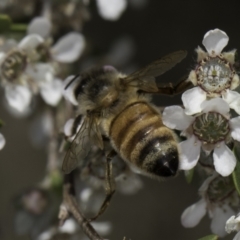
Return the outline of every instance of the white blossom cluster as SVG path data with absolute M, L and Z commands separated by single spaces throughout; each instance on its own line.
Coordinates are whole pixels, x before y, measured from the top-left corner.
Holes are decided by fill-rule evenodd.
M 43 138 L 46 143 L 48 157 L 45 178 L 37 187 L 21 195 L 18 208 L 15 217 L 15 230 L 20 235 L 28 234 L 31 238 L 41 240 L 60 239 L 88 239 L 72 218 L 67 219 L 61 228 L 57 226 L 58 220 L 56 214 L 59 210 L 59 206 L 62 201 L 62 194 L 57 193 L 63 186 L 63 176 L 61 170 L 62 157 L 58 147 L 59 129 L 62 121 L 72 113 L 72 106 L 68 105 L 70 114 L 63 110 L 63 104 L 69 104 L 61 100 L 63 96 L 67 98 L 64 89 L 67 84 L 63 80 L 72 68 L 71 64 L 80 58 L 86 47 L 86 41 L 84 35 L 80 33 L 83 21 L 81 14 L 86 14 L 85 8 L 90 2 L 86 0 L 68 1 L 43 1 L 41 16 L 33 18 L 27 26 L 27 31 L 23 30 L 13 34 L 0 36 L 0 86 L 4 93 L 2 97 L 10 112 L 15 116 L 29 116 L 28 113 L 34 114 L 38 110 L 37 117 L 45 128 L 38 123 L 33 127 L 38 139 Z M 84 212 L 95 214 L 99 209 L 105 196 L 103 189 L 105 185 L 105 155 L 100 160 L 95 157 L 100 150 L 95 148 L 89 157 L 89 163 L 83 168 L 79 178 L 85 181 L 86 185 L 79 184 L 80 189 L 76 189 L 77 198 L 79 205 L 84 207 Z M 122 159 L 116 157 L 113 161 L 113 169 L 118 190 L 124 194 L 135 194 L 142 186 L 142 182 L 138 175 L 133 173 Z M 118 0 L 111 1 L 97 0 L 95 2 L 100 16 L 105 20 L 114 21 L 118 20 L 126 9 L 128 3 L 137 8 L 143 6 L 147 0 L 136 1 Z M 134 49 L 131 39 L 125 39 L 118 40 L 106 57 L 116 64 L 128 64 Z M 21 16 L 30 17 L 34 10 L 34 1 L 25 0 L 20 12 L 18 1 L 7 1 L 0 2 L 0 11 L 8 14 L 9 9 L 12 13 L 12 23 Z M 102 236 L 108 235 L 111 230 L 111 224 L 107 222 L 93 222 L 93 227 Z M 72 122 L 71 118 L 64 127 L 65 138 L 74 139 L 69 134 Z M 5 137 L 0 132 L 0 150 L 5 146 Z M 35 108 L 39 95 L 43 101 L 41 110 Z M 73 105 L 78 105 L 77 99 L 69 99 Z M 51 8 L 56 5 L 60 8 L 55 11 Z M 75 6 L 85 6 L 81 9 Z M 62 36 L 66 29 L 68 33 Z M 69 28 L 76 31 L 69 32 Z M 63 11 L 59 14 L 58 10 Z
M 61 64 L 66 64 L 71 63 L 77 60 L 83 52 L 85 45 L 85 41 L 83 35 L 76 32 L 71 32 L 61 38 L 52 46 L 50 37 L 51 29 L 51 23 L 46 19 L 42 17 L 37 17 L 31 21 L 28 27 L 28 34 L 18 43 L 12 39 L 3 40 L 3 41 L 0 47 L 0 68 L 1 84 L 4 88 L 5 92 L 5 96 L 9 105 L 13 108 L 22 113 L 28 111 L 34 95 L 39 93 L 47 104 L 54 106 L 58 104 L 62 96 L 62 80 L 57 76 L 61 75 Z
M 200 47 L 196 50 L 198 55 L 198 65 L 195 70 L 190 72 L 189 79 L 196 87 L 186 91 L 182 95 L 182 99 L 184 108 L 177 106 L 166 107 L 163 113 L 163 123 L 170 128 L 180 130 L 187 139 L 179 144 L 181 156 L 180 169 L 187 170 L 191 169 L 196 166 L 199 159 L 201 149 L 209 153 L 213 150 L 214 165 L 217 172 L 223 176 L 227 176 L 232 173 L 236 165 L 236 159 L 234 155 L 227 145 L 232 138 L 240 142 L 240 117 L 231 118 L 230 112 L 230 108 L 234 109 L 237 113 L 240 112 L 240 105 L 238 104 L 240 94 L 233 90 L 239 85 L 239 77 L 234 71 L 232 66 L 234 62 L 235 50 L 230 52 L 222 52 L 223 48 L 227 45 L 228 37 L 225 32 L 215 29 L 206 33 L 203 40 L 203 44 L 207 50 L 205 53 Z
M 212 164 L 216 172 L 205 181 L 199 191 L 201 200 L 187 208 L 184 212 L 181 219 L 183 226 L 188 227 L 192 227 L 196 226 L 207 211 L 212 219 L 211 228 L 212 232 L 222 237 L 226 235 L 224 227 L 227 219 L 235 213 L 231 207 L 231 201 L 221 200 L 217 199 L 209 200 L 213 191 L 222 191 L 208 186 L 218 174 L 223 177 L 226 177 L 233 173 L 237 163 L 237 160 L 230 146 L 234 141 L 240 141 L 240 110 L 240 94 L 235 90 L 239 85 L 239 77 L 234 67 L 236 50 L 228 52 L 221 52 L 227 44 L 229 39 L 226 33 L 218 29 L 214 29 L 206 33 L 202 43 L 207 51 L 205 51 L 199 47 L 196 49 L 197 55 L 197 66 L 190 73 L 187 81 L 191 81 L 194 87 L 184 92 L 182 95 L 183 108 L 179 106 L 174 106 L 166 107 L 163 112 L 163 121 L 165 125 L 172 129 L 181 130 L 181 135 L 187 139 L 179 143 L 180 159 L 180 169 L 185 170 L 191 170 L 196 166 L 201 156 L 201 152 L 210 157 L 212 161 L 206 163 L 210 165 Z

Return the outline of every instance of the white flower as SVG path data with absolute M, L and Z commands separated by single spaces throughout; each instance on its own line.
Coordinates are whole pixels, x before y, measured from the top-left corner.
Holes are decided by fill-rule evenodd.
M 97 0 L 97 4 L 99 13 L 103 19 L 110 20 L 114 21 L 119 19 L 121 15 L 125 10 L 127 6 L 127 1 L 125 0 L 110 0 L 112 1 L 106 0 Z
M 227 176 L 232 173 L 236 165 L 236 159 L 233 153 L 225 143 L 230 141 L 231 137 L 240 142 L 240 117 L 233 118 L 229 120 L 229 107 L 227 103 L 220 98 L 214 98 L 204 102 L 200 105 L 198 110 L 199 114 L 195 116 L 190 116 L 185 113 L 184 109 L 178 106 L 171 106 L 164 109 L 163 116 L 163 123 L 170 128 L 180 130 L 182 131 L 182 135 L 186 135 L 187 139 L 179 144 L 180 152 L 180 169 L 187 170 L 192 169 L 197 163 L 199 159 L 201 148 L 206 151 L 213 151 L 213 156 L 214 166 L 217 172 L 223 176 Z M 184 106 L 188 103 L 183 100 Z
M 76 223 L 73 219 L 68 219 L 64 222 L 63 226 L 60 226 L 59 228 L 59 232 L 72 234 L 76 232 L 77 231 L 77 227 L 78 227 Z
M 41 37 L 35 34 L 31 34 L 22 39 L 18 45 L 14 40 L 7 40 L 1 48 L 0 57 L 0 74 L 1 82 L 5 90 L 5 95 L 9 105 L 15 109 L 19 112 L 23 112 L 29 107 L 32 97 L 32 92 L 34 92 L 35 86 L 32 77 L 29 73 L 33 71 L 33 65 L 31 62 L 32 58 L 32 52 L 34 52 L 37 45 L 41 44 L 44 41 Z
M 84 36 L 80 33 L 76 32 L 70 32 L 64 36 L 59 39 L 52 47 L 48 46 L 48 43 L 42 44 L 41 48 L 45 48 L 45 52 L 49 54 L 48 58 L 61 63 L 71 63 L 77 60 L 81 55 L 85 47 L 85 40 Z M 28 27 L 28 33 L 31 34 L 37 34 L 43 37 L 44 38 L 46 38 L 50 36 L 51 28 L 51 24 L 48 19 L 47 19 L 43 17 L 35 17 L 30 23 Z
M 231 233 L 233 231 L 239 231 L 240 229 L 240 216 L 232 216 L 227 220 L 225 230 L 226 228 L 226 232 Z
M 234 50 L 230 52 L 222 52 L 223 48 L 227 45 L 229 39 L 226 33 L 218 29 L 210 31 L 206 33 L 203 40 L 203 44 L 208 52 L 204 52 L 200 47 L 196 50 L 198 55 L 198 64 L 195 69 L 191 71 L 189 75 L 189 79 L 196 87 L 187 91 L 183 94 L 183 98 L 186 102 L 190 99 L 194 99 L 194 106 L 191 101 L 186 107 L 188 110 L 188 114 L 193 114 L 197 112 L 202 102 L 209 97 L 223 97 L 224 100 L 229 103 L 229 106 L 234 109 L 238 113 L 240 113 L 240 108 L 239 104 L 240 100 L 240 95 L 233 91 L 239 84 L 239 77 L 236 73 L 233 67 L 235 60 L 235 55 L 236 51 Z
M 6 143 L 5 137 L 0 133 L 0 150 L 2 150 Z
M 15 84 L 26 85 L 29 80 L 28 72 L 32 65 L 30 64 L 31 60 L 32 52 L 35 51 L 36 46 L 37 46 L 43 42 L 43 38 L 36 34 L 32 34 L 23 38 L 18 45 L 15 41 L 11 39 L 6 41 L 1 47 L 0 52 L 0 72 L 1 80 L 4 84 L 8 83 L 9 84 Z
M 105 236 L 109 234 L 111 232 L 112 226 L 111 222 L 106 221 L 104 222 L 93 222 L 92 225 L 97 232 L 101 235 Z
M 75 221 L 76 220 L 71 219 L 67 219 L 64 223 L 63 226 L 56 227 L 52 227 L 41 233 L 37 238 L 37 240 L 49 240 L 53 238 L 56 234 L 65 233 L 71 234 L 72 235 L 76 234 L 78 230 L 78 226 Z
M 31 102 L 33 94 L 37 94 L 39 92 L 47 104 L 52 106 L 56 106 L 62 97 L 62 81 L 55 77 L 56 72 L 53 66 L 47 63 L 35 63 L 36 57 L 36 52 L 39 45 L 43 44 L 44 40 L 41 36 L 34 33 L 27 36 L 17 45 L 15 41 L 7 40 L 1 48 L 2 52 L 0 52 L 0 72 L 2 83 L 5 88 L 5 95 L 8 103 L 12 108 L 16 109 L 19 113 L 23 113 L 27 112 Z
M 227 196 L 222 196 L 218 199 L 211 199 L 214 195 L 214 191 L 209 199 L 208 192 L 208 188 L 212 182 L 218 180 L 217 176 L 215 175 L 206 179 L 202 186 L 200 187 L 199 192 L 202 198 L 197 202 L 185 209 L 181 216 L 181 222 L 184 227 L 189 228 L 195 227 L 201 220 L 207 212 L 212 220 L 210 225 L 211 231 L 221 237 L 223 237 L 226 235 L 225 228 L 225 224 L 227 219 L 235 213 L 230 206 L 229 208 L 229 202 L 232 202 L 226 198 L 229 197 L 227 194 L 233 190 L 231 188 L 229 192 L 225 193 Z M 222 189 L 213 189 L 219 192 Z M 220 200 L 225 198 L 225 202 Z M 228 181 L 225 185 L 229 185 Z M 223 185 L 219 184 L 219 185 L 220 187 Z
M 234 240 L 239 240 L 240 238 L 240 216 L 238 215 L 239 216 L 234 217 L 236 216 L 232 216 L 227 220 L 226 224 L 225 229 L 227 233 L 230 233 L 234 231 L 238 231 L 238 232 L 233 239 Z
M 56 106 L 62 98 L 62 80 L 57 77 L 61 70 L 59 63 L 71 63 L 79 58 L 83 51 L 85 46 L 85 40 L 82 34 L 76 32 L 72 32 L 62 37 L 58 40 L 54 46 L 50 46 L 51 41 L 46 40 L 46 38 L 49 38 L 51 30 L 51 24 L 46 18 L 40 17 L 35 17 L 31 22 L 28 27 L 28 32 L 29 36 L 33 35 L 41 37 L 42 41 L 35 44 L 33 50 L 31 53 L 31 57 L 34 61 L 33 68 L 28 69 L 28 73 L 33 80 L 34 90 L 34 94 L 39 92 L 46 103 L 52 106 Z M 30 103 L 31 99 L 30 97 L 29 102 Z
M 205 215 L 207 211 L 207 204 L 206 200 L 202 198 L 196 203 L 186 208 L 182 214 L 181 218 L 181 222 L 184 227 L 189 228 L 195 227 L 201 220 Z M 211 219 L 212 217 L 211 226 L 211 231 L 221 237 L 224 237 L 226 234 L 225 229 L 224 229 L 226 221 L 234 212 L 227 204 L 220 207 L 216 206 L 215 206 L 211 213 Z

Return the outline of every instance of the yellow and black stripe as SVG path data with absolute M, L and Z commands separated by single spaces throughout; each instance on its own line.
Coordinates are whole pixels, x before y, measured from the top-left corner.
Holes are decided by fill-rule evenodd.
M 112 120 L 110 128 L 110 137 L 115 148 L 125 160 L 129 161 L 147 173 L 155 176 L 166 177 L 175 175 L 178 169 L 178 153 L 177 144 L 172 131 L 163 125 L 160 114 L 146 102 L 135 102 L 128 105 Z

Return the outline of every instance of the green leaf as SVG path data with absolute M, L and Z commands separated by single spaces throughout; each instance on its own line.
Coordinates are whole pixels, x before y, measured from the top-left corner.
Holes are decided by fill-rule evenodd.
M 50 185 L 52 190 L 56 193 L 61 195 L 62 194 L 63 178 L 62 173 L 61 175 L 60 171 L 56 170 L 52 172 L 49 177 L 50 177 Z
M 237 163 L 235 168 L 232 174 L 234 184 L 237 191 L 240 196 L 240 145 L 239 143 L 235 143 L 235 145 L 233 151 L 237 160 Z
M 0 33 L 3 32 L 9 31 L 9 30 L 11 26 L 12 22 L 9 16 L 8 15 L 0 14 Z
M 12 24 L 10 27 L 10 31 L 13 32 L 26 32 L 27 30 L 27 25 L 25 24 Z
M 27 25 L 25 24 L 18 24 L 12 23 L 12 21 L 10 17 L 8 15 L 0 14 L 0 33 L 4 33 L 8 32 L 13 33 L 22 33 L 27 31 Z
M 0 118 L 0 128 L 5 125 L 5 124 Z
M 70 149 L 71 145 L 72 142 L 66 141 L 65 142 L 63 148 L 66 152 L 67 151 Z
M 206 236 L 202 238 L 198 239 L 199 240 L 218 240 L 218 236 L 216 235 L 210 235 Z
M 194 173 L 194 168 L 192 168 L 192 169 L 184 171 L 185 177 L 188 184 L 189 182 L 189 185 L 192 181 Z

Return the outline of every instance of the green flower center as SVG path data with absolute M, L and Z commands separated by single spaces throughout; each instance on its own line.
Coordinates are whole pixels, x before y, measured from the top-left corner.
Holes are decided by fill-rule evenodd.
M 219 56 L 212 58 L 208 57 L 202 60 L 196 70 L 197 78 L 197 82 L 198 84 L 205 92 L 210 93 L 220 93 L 224 90 L 230 88 L 231 83 L 232 79 L 235 74 L 234 69 L 233 71 L 232 67 L 229 62 Z
M 230 197 L 234 190 L 234 186 L 233 181 L 231 177 L 229 178 L 218 177 L 211 182 L 210 183 L 207 192 L 208 197 L 211 202 L 218 202 L 218 203 L 225 200 L 226 198 Z
M 27 58 L 25 54 L 23 52 L 19 51 L 13 51 L 9 53 L 1 65 L 1 73 L 6 80 L 12 83 L 16 82 L 19 76 L 21 75 L 25 68 L 27 64 Z
M 39 44 L 36 49 L 36 51 L 38 55 L 38 61 L 43 62 L 47 62 L 51 59 L 51 55 L 49 50 L 49 46 L 48 48 L 47 44 L 43 43 L 41 44 Z
M 196 118 L 192 126 L 193 128 L 193 134 L 197 136 L 199 140 L 205 143 L 210 143 L 212 144 L 221 141 L 225 140 L 225 139 L 229 132 L 230 131 L 229 122 L 225 117 L 218 113 L 214 112 L 209 112 L 201 115 L 197 117 Z

